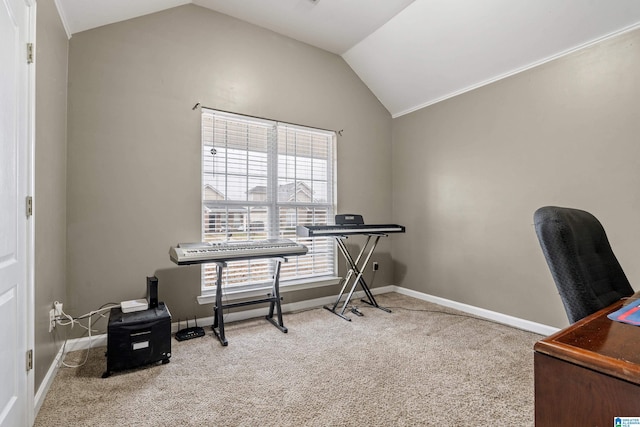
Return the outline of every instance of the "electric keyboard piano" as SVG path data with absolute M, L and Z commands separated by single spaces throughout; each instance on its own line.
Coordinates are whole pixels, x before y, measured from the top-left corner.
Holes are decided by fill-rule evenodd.
M 335 238 L 339 249 L 346 260 L 349 269 L 343 281 L 342 287 L 334 304 L 323 306 L 328 310 L 346 320 L 351 321 L 344 313 L 358 284 L 360 284 L 367 298 L 360 301 L 387 312 L 391 312 L 389 309 L 379 306 L 364 279 L 363 274 L 376 247 L 380 238 L 392 233 L 405 233 L 405 227 L 397 224 L 365 224 L 361 215 L 346 214 L 335 216 L 336 225 L 306 226 L 297 225 L 296 230 L 298 236 L 311 238 L 331 236 Z M 364 245 L 355 259 L 350 254 L 344 242 L 351 235 L 363 235 L 367 237 Z M 337 311 L 339 305 L 348 285 L 353 278 L 353 282 L 340 311 Z M 355 306 L 349 310 L 358 316 L 364 316 Z M 373 237 L 373 243 L 361 264 L 361 260 Z
M 296 256 L 306 254 L 308 250 L 306 246 L 294 242 L 288 239 L 268 239 L 270 240 L 252 241 L 212 242 L 188 243 L 182 243 L 175 247 L 170 248 L 170 259 L 175 263 L 179 265 L 184 265 L 215 262 L 220 261 L 244 260 L 262 258 Z
M 314 226 L 296 226 L 297 235 L 301 237 L 334 236 L 376 234 L 380 233 L 384 234 L 397 233 L 405 233 L 405 227 L 400 225 L 392 224 L 381 224 L 377 225 L 365 224 L 335 224 L 337 225 Z
M 170 249 L 169 254 L 172 261 L 179 265 L 215 263 L 217 276 L 215 298 L 213 331 L 223 346 L 227 346 L 228 342 L 225 336 L 223 310 L 229 308 L 239 307 L 254 304 L 269 303 L 269 314 L 264 318 L 286 334 L 289 330 L 284 327 L 281 308 L 281 299 L 279 289 L 279 279 L 282 261 L 287 261 L 287 257 L 305 255 L 308 250 L 306 246 L 294 242 L 288 239 L 270 239 L 258 241 L 208 242 L 190 243 L 182 243 Z M 222 304 L 222 288 L 223 268 L 227 266 L 227 261 L 251 260 L 261 258 L 274 258 L 275 262 L 272 289 L 271 293 L 265 298 L 226 304 Z M 273 319 L 274 311 L 277 311 L 278 320 Z

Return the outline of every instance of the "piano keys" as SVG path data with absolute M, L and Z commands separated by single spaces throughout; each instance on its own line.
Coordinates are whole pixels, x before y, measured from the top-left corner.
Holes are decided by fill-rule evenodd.
M 173 262 L 179 265 L 184 265 L 254 259 L 262 258 L 281 257 L 305 255 L 308 250 L 306 246 L 294 242 L 288 239 L 266 239 L 268 240 L 252 241 L 208 242 L 186 243 L 181 243 L 175 247 L 171 247 L 169 252 L 170 258 Z
M 337 224 L 335 225 L 311 226 L 304 226 L 298 225 L 296 228 L 297 235 L 301 237 L 333 236 L 352 235 L 380 234 L 401 233 L 405 233 L 405 226 L 394 224 Z

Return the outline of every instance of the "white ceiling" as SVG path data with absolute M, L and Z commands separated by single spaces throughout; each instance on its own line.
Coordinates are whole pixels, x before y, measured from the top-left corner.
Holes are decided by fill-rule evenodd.
M 246 21 L 342 56 L 394 117 L 413 111 L 542 63 L 602 39 L 640 26 L 640 1 L 636 0 L 192 0 L 55 0 L 69 35 L 82 31 L 189 3 L 193 3 Z

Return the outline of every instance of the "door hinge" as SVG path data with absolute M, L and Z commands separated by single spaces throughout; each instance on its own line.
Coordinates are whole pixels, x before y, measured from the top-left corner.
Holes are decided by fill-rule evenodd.
M 33 58 L 34 54 L 33 49 L 33 43 L 27 43 L 27 63 L 29 64 L 33 63 Z
M 33 370 L 33 350 L 31 349 L 27 351 L 27 361 L 26 359 L 27 369 L 25 370 L 30 371 L 32 368 Z
M 32 196 L 27 196 L 26 199 L 26 214 L 27 218 L 32 216 L 33 214 L 33 200 Z
M 33 63 L 34 52 L 33 51 L 33 43 L 27 43 L 27 63 L 29 64 Z

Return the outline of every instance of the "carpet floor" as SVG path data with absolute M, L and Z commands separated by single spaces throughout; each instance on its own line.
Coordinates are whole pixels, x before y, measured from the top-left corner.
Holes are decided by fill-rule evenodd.
M 358 305 L 364 316 L 358 317 L 350 313 L 352 321 L 348 322 L 320 308 L 284 315 L 284 323 L 289 331 L 286 335 L 261 318 L 225 324 L 228 347 L 222 347 L 208 326 L 204 337 L 181 342 L 172 339 L 172 356 L 170 362 L 117 373 L 105 379 L 100 378 L 106 368 L 105 347 L 90 349 L 85 365 L 78 368 L 60 368 L 36 418 L 35 427 L 84 426 L 407 426 L 534 426 L 533 345 L 541 336 L 474 317 L 400 294 L 390 293 L 375 297 L 379 304 L 392 309 L 390 314 L 362 303 Z M 86 350 L 67 354 L 68 364 L 84 361 Z

